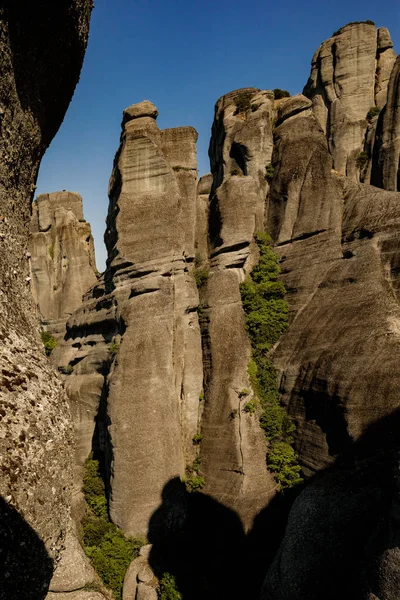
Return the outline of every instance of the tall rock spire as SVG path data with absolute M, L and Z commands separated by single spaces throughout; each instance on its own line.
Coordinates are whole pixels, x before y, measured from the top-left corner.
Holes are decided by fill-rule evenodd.
M 129 535 L 146 534 L 151 515 L 159 504 L 163 487 L 176 476 L 184 477 L 186 465 L 195 460 L 196 448 L 192 440 L 198 432 L 201 396 L 203 381 L 200 332 L 197 313 L 198 294 L 192 273 L 194 268 L 197 195 L 196 131 L 191 126 L 161 131 L 156 124 L 157 108 L 146 100 L 124 110 L 121 140 L 115 159 L 109 187 L 110 201 L 105 238 L 108 251 L 107 268 L 103 278 L 67 323 L 67 342 L 59 348 L 59 361 L 73 364 L 74 373 L 67 378 L 66 387 L 72 401 L 78 442 L 78 489 L 81 484 L 79 468 L 91 450 L 94 432 L 94 450 L 103 456 L 108 476 L 111 519 Z M 81 410 L 87 402 L 88 411 Z
M 33 295 L 37 304 L 42 325 L 57 337 L 64 334 L 66 320 L 81 303 L 83 296 L 97 280 L 93 240 L 90 225 L 83 218 L 82 198 L 79 194 L 66 191 L 40 195 L 33 204 L 33 209 L 29 247 Z
M 360 180 L 360 153 L 364 151 L 364 140 L 368 124 L 367 115 L 372 107 L 382 108 L 386 103 L 388 80 L 396 57 L 389 33 L 385 28 L 377 29 L 372 22 L 349 23 L 343 27 L 330 38 L 322 43 L 313 57 L 310 78 L 302 93 L 312 100 L 315 115 L 325 133 L 333 159 L 333 168 L 340 173 L 344 174 L 354 180 Z

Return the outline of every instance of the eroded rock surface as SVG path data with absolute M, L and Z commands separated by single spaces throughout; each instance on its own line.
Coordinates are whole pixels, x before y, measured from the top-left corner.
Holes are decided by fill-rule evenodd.
M 84 220 L 81 195 L 64 191 L 40 195 L 33 204 L 33 209 L 29 247 L 32 291 L 38 308 L 41 323 L 58 338 L 64 334 L 66 320 L 82 302 L 83 295 L 97 282 L 94 248 L 90 225 Z
M 124 114 L 134 115 L 129 121 L 124 117 L 121 144 L 116 156 L 109 189 L 110 199 L 106 236 L 109 257 L 104 278 L 97 283 L 82 306 L 72 315 L 67 325 L 67 343 L 56 350 L 59 364 L 72 364 L 74 371 L 67 379 L 66 386 L 72 404 L 77 434 L 77 463 L 76 493 L 80 489 L 82 464 L 92 448 L 93 432 L 95 452 L 100 452 L 109 477 L 111 519 L 129 535 L 146 534 L 151 514 L 158 507 L 163 486 L 176 475 L 184 476 L 186 464 L 192 462 L 197 452 L 192 440 L 198 430 L 201 391 L 203 381 L 200 332 L 197 315 L 198 295 L 193 275 L 197 192 L 196 131 L 190 127 L 160 131 L 155 120 L 156 111 L 145 102 L 129 108 Z
M 386 103 L 388 82 L 396 57 L 388 30 L 384 28 L 377 29 L 373 24 L 362 22 L 347 25 L 321 45 L 313 57 L 310 77 L 303 94 L 312 100 L 314 112 L 325 133 L 333 160 L 334 169 L 354 180 L 359 180 L 360 172 L 356 159 L 364 149 L 364 139 L 367 127 L 367 114 L 372 107 L 382 108 Z
M 9 600 L 29 598 L 43 598 L 47 590 L 52 570 L 51 560 L 57 559 L 63 544 L 69 517 L 71 485 L 71 423 L 65 395 L 58 378 L 45 357 L 39 339 L 28 278 L 29 271 L 26 257 L 32 195 L 41 157 L 61 123 L 77 82 L 86 46 L 91 5 L 91 0 L 72 0 L 55 5 L 45 2 L 16 2 L 2 4 L 0 11 L 0 155 L 0 337 L 1 341 L 0 360 L 0 493 L 3 499 L 0 510 L 0 548 L 2 568 L 0 572 L 0 597 Z
M 201 302 L 206 308 L 203 320 L 203 335 L 205 347 L 205 408 L 202 420 L 202 432 L 204 436 L 201 447 L 202 465 L 206 482 L 205 491 L 224 505 L 236 511 L 247 528 L 251 526 L 253 518 L 275 491 L 275 484 L 265 465 L 266 443 L 256 415 L 252 416 L 243 411 L 244 403 L 250 400 L 250 396 L 243 399 L 242 390 L 250 388 L 247 370 L 250 359 L 250 347 L 245 326 L 239 286 L 257 259 L 253 239 L 255 233 L 262 230 L 264 225 L 265 196 L 268 186 L 265 176 L 267 166 L 271 161 L 273 143 L 272 136 L 272 121 L 274 113 L 273 92 L 250 89 L 233 91 L 217 101 L 209 151 L 213 178 L 209 209 L 209 254 L 207 258 L 210 268 L 208 281 L 201 293 Z M 238 110 L 237 101 L 243 94 L 251 95 L 251 107 L 242 111 Z
M 396 191 L 400 191 L 400 57 L 398 57 L 392 70 L 388 90 L 387 103 L 382 113 L 377 134 L 377 142 L 374 154 L 374 160 L 376 163 L 372 178 L 372 183 L 388 190 Z
M 282 122 L 275 131 L 274 163 L 279 164 L 271 186 L 270 207 L 270 229 L 281 257 L 283 277 L 290 309 L 290 325 L 272 354 L 280 372 L 282 399 L 296 424 L 295 445 L 306 478 L 315 477 L 297 499 L 290 515 L 285 536 L 265 582 L 262 597 L 269 600 L 296 600 L 315 598 L 391 598 L 398 581 L 399 539 L 398 512 L 398 413 L 400 402 L 397 391 L 400 375 L 397 358 L 399 347 L 398 324 L 400 315 L 397 268 L 399 258 L 400 194 L 356 183 L 331 171 L 331 160 L 324 136 L 313 116 L 299 114 Z

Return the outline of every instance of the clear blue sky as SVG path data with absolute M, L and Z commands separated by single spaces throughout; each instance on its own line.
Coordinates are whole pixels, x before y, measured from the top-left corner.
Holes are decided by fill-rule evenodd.
M 108 202 L 107 191 L 114 155 L 119 143 L 122 109 L 145 98 L 153 101 L 159 109 L 158 125 L 162 128 L 187 125 L 195 126 L 199 134 L 198 149 L 199 174 L 209 172 L 208 147 L 215 101 L 223 94 L 240 87 L 253 86 L 263 89 L 284 88 L 294 94 L 302 91 L 309 74 L 311 58 L 318 45 L 341 26 L 351 21 L 371 19 L 379 26 L 386 26 L 390 30 L 396 51 L 400 51 L 400 8 L 398 0 L 337 0 L 328 4 L 325 0 L 286 1 L 252 0 L 95 0 L 88 48 L 79 84 L 62 126 L 43 159 L 38 181 L 38 194 L 65 189 L 79 192 L 83 196 L 85 217 L 91 223 L 95 240 L 98 268 L 103 271 L 106 256 L 103 239 Z

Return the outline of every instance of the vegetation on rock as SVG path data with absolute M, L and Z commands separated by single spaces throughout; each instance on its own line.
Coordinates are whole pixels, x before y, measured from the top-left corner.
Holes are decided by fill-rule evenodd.
M 245 403 L 244 407 L 243 408 L 244 412 L 246 412 L 250 414 L 254 414 L 259 405 L 257 398 L 253 398 L 253 399 Z
M 202 256 L 200 253 L 196 253 L 195 256 L 194 263 L 196 268 L 197 268 L 201 267 L 204 261 Z
M 200 470 L 201 459 L 198 455 L 195 460 L 190 464 L 186 466 L 185 475 L 183 479 L 186 489 L 190 493 L 197 492 L 201 490 L 205 485 L 205 478 L 201 475 Z
M 245 112 L 250 109 L 251 109 L 251 100 L 254 94 L 250 92 L 242 92 L 236 97 L 234 101 L 235 101 L 236 109 L 235 114 L 237 114 Z
M 346 27 L 350 25 L 355 25 L 364 23 L 366 24 L 375 25 L 375 23 L 371 20 L 366 20 L 364 21 L 360 21 L 350 22 L 344 26 L 334 32 L 333 31 L 332 37 L 339 35 L 343 30 Z
M 364 151 L 361 151 L 356 158 L 356 166 L 361 170 L 362 170 L 367 166 L 369 158 L 368 153 Z
M 112 356 L 116 356 L 118 354 L 119 348 L 119 343 L 115 340 L 113 340 L 110 345 L 109 350 L 109 351 Z
M 60 366 L 58 367 L 58 371 L 63 374 L 68 375 L 73 373 L 73 366 L 70 364 L 69 364 L 65 366 Z
M 202 434 L 198 433 L 196 434 L 195 434 L 192 440 L 193 444 L 196 445 L 200 444 L 204 436 Z
M 159 600 L 182 600 L 183 596 L 179 591 L 176 584 L 175 577 L 169 573 L 165 572 L 162 577 L 160 581 L 159 592 Z
M 206 268 L 197 268 L 193 270 L 193 274 L 196 284 L 197 287 L 200 288 L 204 286 L 208 279 L 209 275 L 209 270 Z
M 49 331 L 42 331 L 41 333 L 41 337 L 44 347 L 46 356 L 50 356 L 50 355 L 56 346 L 57 346 L 58 342 Z
M 256 398 L 246 403 L 244 410 L 251 414 L 255 412 L 259 401 L 262 411 L 260 423 L 269 441 L 267 464 L 281 488 L 291 487 L 301 482 L 300 471 L 296 454 L 291 445 L 294 425 L 280 402 L 276 370 L 269 356 L 270 350 L 286 329 L 288 320 L 288 307 L 284 297 L 286 291 L 282 282 L 277 279 L 280 273 L 279 259 L 273 250 L 270 236 L 260 232 L 255 238 L 260 252 L 259 262 L 253 269 L 248 279 L 240 285 L 242 302 L 246 317 L 246 325 L 252 345 L 252 358 L 248 370 L 249 376 Z
M 94 568 L 104 583 L 113 593 L 114 597 L 118 599 L 122 597 L 122 588 L 126 571 L 131 562 L 139 555 L 140 549 L 147 541 L 140 538 L 127 538 L 119 528 L 108 519 L 107 502 L 104 483 L 100 474 L 98 461 L 93 459 L 92 453 L 85 463 L 85 469 L 83 491 L 86 504 L 86 510 L 82 525 L 83 547 Z
M 270 163 L 266 165 L 265 170 L 266 170 L 265 175 L 265 180 L 268 180 L 266 181 L 271 182 L 273 178 L 274 174 L 274 168 L 272 164 Z
M 375 106 L 371 107 L 366 116 L 367 120 L 370 121 L 376 116 L 379 115 L 381 109 L 379 107 Z
M 275 100 L 287 97 L 290 97 L 290 93 L 286 90 L 278 89 L 280 88 L 275 88 L 273 91 Z

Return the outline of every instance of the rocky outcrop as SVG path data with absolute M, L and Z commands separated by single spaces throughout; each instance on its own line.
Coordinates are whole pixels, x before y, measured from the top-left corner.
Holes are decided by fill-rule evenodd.
M 320 45 L 313 58 L 310 78 L 302 93 L 312 100 L 315 115 L 325 133 L 333 160 L 334 169 L 354 180 L 360 180 L 360 164 L 357 158 L 364 149 L 364 140 L 367 127 L 367 115 L 372 107 L 382 108 L 386 103 L 388 82 L 396 58 L 389 32 L 385 27 L 377 29 L 371 22 L 349 23 Z
M 108 249 L 107 272 L 67 323 L 67 342 L 56 350 L 58 363 L 73 365 L 73 373 L 67 378 L 66 388 L 72 404 L 77 435 L 77 462 L 76 491 L 80 490 L 82 465 L 92 448 L 93 433 L 95 453 L 100 453 L 109 478 L 110 510 L 111 519 L 130 535 L 146 534 L 150 516 L 158 505 L 163 486 L 176 475 L 184 475 L 186 464 L 191 463 L 197 453 L 192 440 L 198 430 L 203 375 L 202 370 L 200 331 L 197 318 L 198 294 L 193 276 L 197 193 L 196 131 L 190 127 L 160 131 L 155 123 L 156 108 L 146 101 L 124 111 L 123 130 L 110 182 L 110 204 L 105 237 Z
M 400 195 L 357 183 L 331 172 L 331 161 L 324 135 L 313 116 L 304 112 L 282 121 L 276 130 L 273 162 L 276 166 L 270 197 L 270 230 L 276 241 L 276 250 L 281 256 L 283 277 L 290 309 L 290 326 L 272 353 L 280 373 L 282 400 L 296 424 L 295 445 L 305 476 L 315 478 L 298 497 L 290 515 L 285 536 L 265 582 L 262 598 L 273 600 L 332 598 L 390 598 L 398 583 L 399 548 L 397 515 L 398 495 L 398 456 L 400 448 L 397 423 L 400 403 L 396 389 L 400 374 L 396 358 L 399 344 L 397 323 L 400 316 L 397 268 L 399 258 Z
M 68 525 L 71 485 L 71 433 L 70 417 L 61 383 L 45 357 L 39 340 L 28 279 L 29 273 L 26 255 L 32 195 L 41 157 L 61 123 L 78 79 L 87 40 L 91 2 L 87 0 L 72 0 L 55 5 L 45 2 L 16 2 L 2 4 L 0 15 L 1 82 L 0 87 L 0 239 L 0 374 L 0 493 L 3 499 L 0 504 L 0 550 L 2 566 L 0 574 L 0 597 L 10 600 L 28 598 L 44 598 L 52 571 L 52 561 L 58 558 Z
M 224 505 L 236 511 L 247 528 L 251 526 L 253 518 L 275 492 L 275 483 L 265 467 L 266 442 L 257 417 L 243 411 L 244 404 L 252 398 L 244 397 L 241 391 L 251 389 L 247 370 L 250 359 L 250 347 L 245 326 L 239 286 L 258 258 L 253 241 L 255 232 L 262 231 L 264 224 L 265 197 L 268 186 L 265 176 L 267 165 L 271 162 L 272 148 L 272 121 L 274 114 L 273 92 L 251 89 L 236 90 L 217 101 L 209 151 L 213 181 L 209 207 L 209 278 L 200 295 L 205 312 L 202 320 L 205 370 L 205 406 L 201 429 L 204 436 L 201 446 L 202 466 L 206 482 L 205 491 Z M 248 107 L 241 110 L 237 104 L 247 96 Z
M 298 494 L 287 524 L 287 531 L 267 577 L 262 596 L 269 600 L 351 597 L 389 599 L 396 589 L 398 568 L 397 477 L 399 449 L 395 414 L 400 407 L 396 392 L 400 372 L 397 365 L 399 306 L 398 260 L 399 194 L 359 183 L 358 153 L 366 147 L 369 155 L 385 156 L 379 132 L 396 130 L 386 114 L 396 114 L 397 77 L 387 72 L 397 73 L 388 31 L 365 23 L 347 25 L 318 49 L 305 95 L 275 100 L 272 92 L 246 88 L 229 93 L 217 101 L 209 153 L 212 173 L 198 182 L 195 155 L 196 132 L 190 126 L 160 131 L 156 124 L 157 110 L 148 100 L 124 110 L 121 139 L 110 182 L 106 240 L 108 252 L 107 269 L 68 321 L 66 338 L 54 352 L 57 364 L 70 374 L 65 378 L 76 430 L 75 517 L 80 521 L 82 465 L 92 449 L 105 477 L 111 519 L 130 535 L 149 533 L 152 551 L 132 563 L 123 586 L 125 597 L 155 597 L 155 577 L 171 571 L 179 588 L 190 597 L 241 597 L 254 595 L 241 576 L 225 583 L 235 558 L 249 548 L 256 563 L 261 559 L 252 543 L 263 531 L 269 562 L 282 538 L 281 523 L 294 497 Z M 297 427 L 292 439 L 306 482 L 291 494 L 277 495 L 278 486 L 264 463 L 269 446 L 259 423 L 260 407 L 247 411 L 244 406 L 254 398 L 248 371 L 251 352 L 239 288 L 260 257 L 253 237 L 260 231 L 269 231 L 280 259 L 290 312 L 289 327 L 270 353 L 278 372 L 282 404 Z M 372 106 L 383 106 L 387 92 L 388 101 L 380 116 L 366 116 Z M 208 567 L 198 576 L 195 569 L 205 553 Z M 370 163 L 361 176 L 367 182 L 377 169 Z M 208 531 L 217 544 L 215 554 L 209 550 Z M 189 486 L 203 493 L 186 494 L 181 478 Z M 397 150 L 391 150 L 389 162 L 395 168 Z M 243 570 L 253 563 L 245 555 Z
M 377 142 L 374 149 L 374 169 L 372 175 L 372 183 L 388 190 L 396 191 L 400 191 L 400 57 L 398 57 L 392 70 L 388 89 L 387 102 L 382 114 L 377 132 Z
M 58 338 L 65 333 L 65 323 L 74 310 L 82 303 L 83 294 L 97 282 L 93 239 L 91 233 L 90 224 L 85 221 L 83 215 L 82 199 L 79 194 L 66 191 L 40 195 L 33 204 L 33 209 L 29 247 L 32 292 L 34 296 L 42 325 Z

